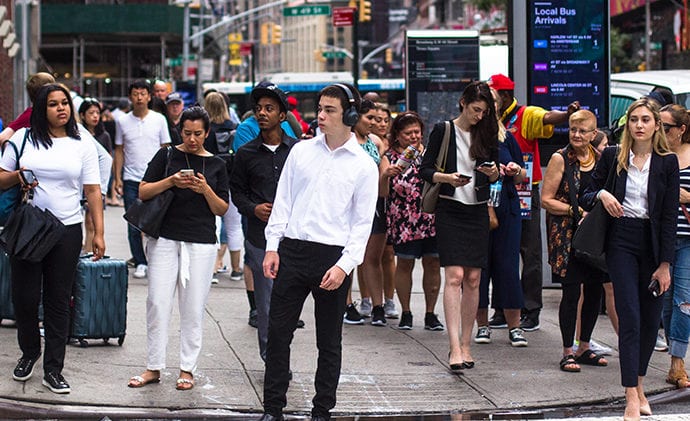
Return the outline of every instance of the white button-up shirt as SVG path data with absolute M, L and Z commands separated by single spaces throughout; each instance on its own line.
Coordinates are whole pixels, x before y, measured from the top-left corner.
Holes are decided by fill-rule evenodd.
M 363 261 L 365 248 L 371 231 L 378 193 L 378 169 L 373 161 L 358 144 L 355 135 L 351 134 L 350 139 L 341 147 L 331 150 L 326 143 L 323 135 L 299 142 L 291 150 L 280 177 L 272 210 L 265 232 L 267 242 L 266 251 L 277 251 L 279 243 L 284 237 L 288 238 L 344 247 L 341 258 L 335 264 L 348 274 Z
M 651 153 L 644 163 L 642 169 L 637 168 L 633 163 L 634 154 L 630 150 L 627 179 L 624 199 L 622 204 L 625 217 L 645 219 L 649 219 L 648 192 L 648 183 L 651 159 Z

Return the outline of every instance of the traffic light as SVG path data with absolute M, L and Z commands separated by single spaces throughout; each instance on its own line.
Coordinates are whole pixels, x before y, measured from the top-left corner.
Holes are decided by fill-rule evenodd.
M 390 64 L 393 62 L 393 52 L 392 48 L 387 48 L 385 51 L 385 63 Z
M 260 29 L 260 41 L 261 45 L 268 45 L 269 43 L 269 23 L 262 23 Z
M 281 25 L 274 24 L 272 25 L 271 38 L 271 44 L 280 44 L 282 39 L 282 29 Z
M 359 22 L 367 22 L 371 21 L 371 2 L 367 0 L 359 0 Z

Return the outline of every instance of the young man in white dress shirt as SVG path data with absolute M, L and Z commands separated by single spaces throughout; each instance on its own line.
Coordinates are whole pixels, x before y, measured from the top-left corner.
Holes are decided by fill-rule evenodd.
M 306 297 L 311 293 L 315 303 L 317 346 L 319 351 L 315 381 L 316 394 L 313 399 L 312 420 L 330 420 L 330 410 L 336 405 L 336 393 L 341 367 L 342 319 L 352 270 L 362 262 L 374 215 L 378 190 L 378 171 L 375 164 L 359 145 L 350 128 L 356 124 L 361 96 L 352 86 L 336 83 L 325 88 L 318 95 L 318 123 L 322 134 L 296 144 L 287 159 L 280 178 L 271 214 L 265 231 L 267 243 L 263 268 L 265 277 L 274 279 L 271 301 L 264 387 L 264 421 L 283 420 L 282 410 L 286 405 L 286 394 L 289 384 L 290 344 Z

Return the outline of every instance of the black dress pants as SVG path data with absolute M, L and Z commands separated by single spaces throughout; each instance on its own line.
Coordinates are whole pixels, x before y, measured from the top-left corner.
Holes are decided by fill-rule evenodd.
M 616 310 L 619 317 L 619 349 L 622 386 L 635 388 L 638 384 L 638 376 L 645 376 L 650 358 L 653 352 L 660 323 L 663 300 L 652 296 L 648 289 L 652 274 L 658 266 L 654 261 L 651 239 L 650 223 L 647 219 L 620 218 L 614 219 L 609 229 L 606 259 L 609 274 L 613 284 Z
M 12 296 L 17 326 L 18 343 L 24 358 L 34 358 L 41 353 L 41 340 L 39 326 L 38 310 L 42 292 L 44 311 L 45 349 L 43 359 L 44 372 L 61 373 L 64 365 L 65 350 L 69 332 L 70 316 L 70 301 L 82 239 L 81 224 L 68 225 L 62 237 L 41 262 L 37 263 L 10 258 L 11 268 Z
M 342 254 L 343 247 L 325 245 L 317 243 L 286 238 L 281 243 L 278 251 L 280 259 L 278 274 L 273 286 L 270 305 L 267 349 L 264 384 L 264 412 L 278 417 L 286 405 L 286 395 L 289 384 L 290 356 L 290 346 L 305 299 L 311 292 L 315 303 L 314 311 L 315 315 L 318 355 L 312 415 L 330 418 L 330 410 L 336 405 L 336 394 L 341 368 L 342 346 L 342 320 L 345 309 L 347 292 L 352 279 L 348 276 L 337 290 L 328 291 L 319 287 L 325 272 L 335 264 Z

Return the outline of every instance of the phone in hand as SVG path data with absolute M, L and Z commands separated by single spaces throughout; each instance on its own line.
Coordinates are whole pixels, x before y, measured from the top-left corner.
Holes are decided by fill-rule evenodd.
M 654 279 L 650 282 L 650 283 L 648 287 L 649 292 L 651 293 L 654 298 L 658 297 L 661 295 L 660 286 L 658 280 Z
M 37 180 L 32 170 L 28 169 L 22 169 L 24 170 L 20 170 L 20 175 L 24 184 L 28 186 L 32 185 Z
M 494 166 L 496 164 L 492 161 L 486 161 L 479 165 L 478 167 L 485 168 L 489 168 Z
M 468 180 L 468 181 L 472 179 L 472 176 L 467 175 L 463 174 L 458 174 L 458 176 L 459 178 Z
M 181 176 L 186 177 L 190 177 L 194 176 L 194 170 L 192 169 L 181 169 L 180 172 Z

